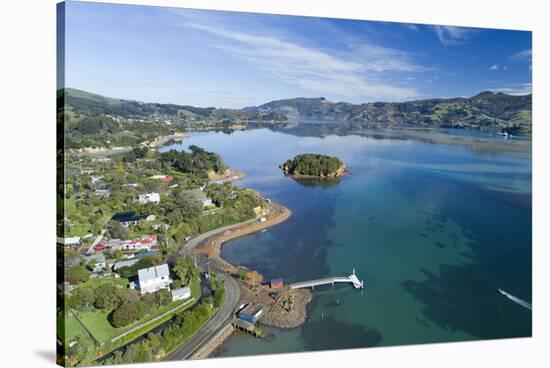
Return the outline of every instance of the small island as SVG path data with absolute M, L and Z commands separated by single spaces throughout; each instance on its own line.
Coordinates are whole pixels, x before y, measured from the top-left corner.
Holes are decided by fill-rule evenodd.
M 286 175 L 291 176 L 294 178 L 308 178 L 335 179 L 341 177 L 348 170 L 344 164 L 339 158 L 325 155 L 308 153 L 295 156 L 292 160 L 288 160 L 283 164 L 280 167 Z

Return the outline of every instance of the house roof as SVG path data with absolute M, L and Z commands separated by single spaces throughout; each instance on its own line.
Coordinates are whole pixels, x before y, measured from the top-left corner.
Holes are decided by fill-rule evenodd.
M 189 287 L 187 286 L 186 286 L 179 289 L 172 290 L 171 293 L 172 297 L 175 297 L 184 295 L 189 293 L 189 295 L 191 291 Z
M 256 315 L 263 310 L 263 306 L 259 304 L 253 303 L 251 303 L 249 304 L 239 311 L 239 314 L 246 314 L 254 316 Z
M 57 243 L 67 245 L 77 244 L 80 242 L 81 238 L 79 237 L 69 237 L 65 238 L 61 237 L 57 237 Z
M 192 195 L 197 200 L 202 202 L 203 201 L 211 199 L 209 198 L 208 198 L 204 192 L 199 189 L 193 189 L 189 190 L 186 190 L 184 191 Z
M 166 264 L 156 266 L 152 267 L 138 270 L 138 274 L 139 282 L 141 283 L 147 281 L 156 279 L 165 276 L 169 276 L 169 272 L 168 265 Z
M 122 222 L 139 221 L 147 218 L 149 216 L 147 215 L 139 215 L 132 211 L 128 211 L 124 212 L 121 212 L 117 213 L 113 216 L 111 220 Z
M 135 259 L 131 259 L 122 261 L 118 261 L 114 264 L 113 268 L 115 271 L 123 267 L 129 267 L 133 265 L 139 261 L 139 258 L 133 258 Z
M 152 244 L 156 242 L 157 240 L 157 235 L 147 235 L 149 236 L 145 236 L 131 240 L 131 241 L 128 243 L 132 245 L 145 244 Z

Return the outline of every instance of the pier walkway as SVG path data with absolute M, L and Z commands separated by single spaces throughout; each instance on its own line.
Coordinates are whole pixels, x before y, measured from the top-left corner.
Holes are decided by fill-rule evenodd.
M 356 289 L 360 289 L 364 288 L 363 280 L 359 280 L 355 273 L 355 269 L 354 268 L 352 274 L 346 277 L 333 277 L 313 280 L 291 283 L 289 285 L 291 289 L 307 288 L 311 287 L 312 289 L 316 286 L 325 285 L 333 285 L 336 283 L 351 283 Z

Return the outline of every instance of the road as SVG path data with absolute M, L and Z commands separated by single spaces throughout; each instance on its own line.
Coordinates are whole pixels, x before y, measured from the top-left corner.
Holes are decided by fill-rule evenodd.
M 219 280 L 223 280 L 225 289 L 225 293 L 224 302 L 214 317 L 179 348 L 169 355 L 165 360 L 181 360 L 189 357 L 214 335 L 220 329 L 231 320 L 232 315 L 238 304 L 240 297 L 239 287 L 236 281 L 213 262 L 210 261 L 204 257 L 197 257 L 198 266 L 203 269 L 209 268 L 210 272 L 215 273 Z M 244 222 L 232 225 L 225 226 L 199 235 L 185 244 L 180 252 L 181 255 L 189 255 L 192 250 L 212 237 L 234 228 L 257 221 L 257 217 Z
M 209 259 L 205 256 L 197 256 L 197 265 L 202 269 L 208 268 L 210 272 L 216 274 L 219 280 L 223 280 L 225 288 L 225 293 L 224 302 L 214 317 L 213 317 L 199 330 L 179 348 L 167 356 L 164 360 L 182 360 L 188 358 L 230 321 L 241 297 L 238 283 L 232 276 L 227 274 L 223 269 L 227 267 L 227 263 L 219 257 L 215 260 Z M 232 229 L 258 221 L 260 217 L 272 214 L 275 210 L 275 204 L 269 204 L 267 214 L 239 223 L 218 228 L 199 235 L 185 244 L 180 252 L 181 256 L 189 256 L 192 250 L 200 245 L 211 237 Z
M 223 273 L 217 273 L 219 279 L 224 281 L 226 290 L 224 301 L 219 311 L 211 319 L 182 346 L 169 355 L 165 360 L 170 360 L 170 361 L 187 359 L 205 343 L 211 339 L 219 330 L 229 322 L 240 298 L 240 292 L 236 281 L 230 276 L 222 272 Z

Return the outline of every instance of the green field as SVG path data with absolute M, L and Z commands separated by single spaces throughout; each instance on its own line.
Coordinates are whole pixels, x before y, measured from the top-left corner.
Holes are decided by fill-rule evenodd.
M 114 338 L 138 326 L 145 324 L 149 321 L 176 307 L 187 303 L 189 300 L 180 300 L 159 308 L 144 318 L 128 326 L 120 328 L 116 328 L 111 325 L 108 319 L 110 312 L 106 312 L 97 310 L 89 312 L 78 313 L 78 317 L 82 323 L 86 326 L 96 340 L 103 344 L 110 341 Z M 160 319 L 117 340 L 113 347 L 119 346 L 138 337 L 170 319 L 176 313 L 182 312 L 194 304 L 189 302 L 186 306 L 178 309 Z M 190 285 L 192 297 L 196 300 L 200 297 L 200 285 L 198 280 L 194 280 Z M 82 286 L 87 287 L 96 286 L 105 280 L 90 280 Z M 112 281 L 122 284 L 127 284 L 127 279 L 115 279 Z M 72 330 L 77 331 L 74 327 Z

